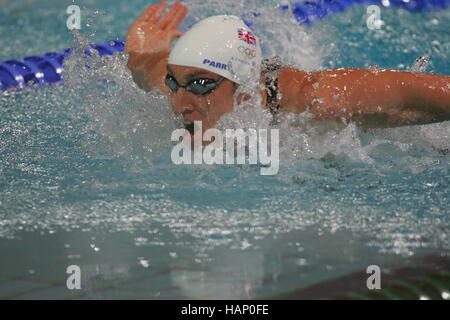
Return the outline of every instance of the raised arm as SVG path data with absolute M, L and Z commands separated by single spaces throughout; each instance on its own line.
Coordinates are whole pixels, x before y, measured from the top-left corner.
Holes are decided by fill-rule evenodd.
M 186 15 L 188 8 L 177 1 L 168 13 L 161 18 L 161 14 L 167 6 L 167 2 L 164 2 L 150 5 L 130 26 L 127 35 L 125 51 L 129 54 L 128 67 L 132 71 L 133 78 L 139 87 L 147 91 L 155 86 L 159 87 L 162 92 L 169 93 L 164 83 L 164 79 L 167 73 L 167 65 L 171 42 L 183 34 L 177 28 Z
M 355 68 L 344 68 L 314 72 L 304 72 L 290 67 L 282 68 L 279 78 L 279 90 L 281 94 L 280 105 L 287 111 L 302 112 L 308 109 L 317 120 L 330 120 L 347 119 L 365 127 L 390 127 L 417 124 L 423 124 L 450 120 L 450 77 L 438 75 L 415 73 L 392 70 L 375 70 Z

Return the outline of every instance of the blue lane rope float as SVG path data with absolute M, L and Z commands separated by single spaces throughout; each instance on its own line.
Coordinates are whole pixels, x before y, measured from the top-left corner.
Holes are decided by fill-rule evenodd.
M 29 56 L 22 59 L 13 59 L 0 62 L 0 91 L 12 88 L 21 88 L 45 84 L 58 82 L 62 80 L 63 64 L 63 60 L 71 53 L 72 49 L 65 49 L 67 50 L 56 52 L 50 52 L 43 55 L 35 56 Z M 389 6 L 401 8 L 414 12 L 421 12 L 441 10 L 450 7 L 450 0 L 325 0 L 317 1 L 311 0 L 292 3 L 289 5 L 282 2 L 278 7 L 283 11 L 291 9 L 294 17 L 299 24 L 308 26 L 330 15 L 344 11 L 354 4 L 366 4 L 364 5 L 376 4 L 384 7 Z M 123 52 L 124 48 L 124 39 L 110 41 L 100 44 L 94 44 L 90 46 L 97 50 L 100 56 L 106 55 L 110 55 L 116 52 Z M 243 16 L 244 21 L 251 26 L 251 22 L 247 17 Z M 253 16 L 257 17 L 259 14 L 253 12 Z M 90 54 L 87 49 L 84 53 Z

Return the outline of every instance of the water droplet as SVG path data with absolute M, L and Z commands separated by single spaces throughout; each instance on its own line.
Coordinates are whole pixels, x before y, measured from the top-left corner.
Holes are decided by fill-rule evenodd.
M 244 250 L 251 246 L 252 244 L 247 241 L 249 240 L 245 239 L 241 242 L 241 249 Z
M 427 68 L 429 65 L 429 54 L 424 54 L 415 60 L 415 61 L 410 69 L 411 72 L 423 73 Z
M 307 263 L 306 259 L 302 258 L 300 258 L 296 260 L 296 265 L 301 266 L 305 266 Z
M 319 103 L 323 103 L 324 101 L 324 99 L 322 98 L 316 98 L 312 100 L 312 103 L 318 102 Z
M 149 260 L 147 260 L 142 257 L 138 257 L 139 264 L 145 268 L 148 268 L 149 266 Z
M 439 41 L 435 40 L 431 42 L 432 48 L 436 53 L 440 53 L 441 51 L 441 45 Z
M 372 73 L 376 74 L 381 71 L 381 68 L 376 64 L 372 64 L 369 68 L 369 69 Z
M 144 237 L 138 237 L 134 239 L 136 247 L 137 246 L 146 246 L 144 245 L 148 244 L 148 239 Z

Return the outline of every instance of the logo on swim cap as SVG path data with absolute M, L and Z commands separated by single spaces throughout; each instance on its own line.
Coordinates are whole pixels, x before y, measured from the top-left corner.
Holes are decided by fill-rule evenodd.
M 212 61 L 208 59 L 204 59 L 202 63 L 205 64 L 209 65 L 209 66 L 217 68 L 226 70 L 227 69 L 227 65 L 219 62 Z
M 239 28 L 237 32 L 238 32 L 238 35 L 239 39 L 247 43 L 247 44 L 256 45 L 256 39 L 254 35 L 251 31 L 247 31 L 242 28 Z
M 252 59 L 256 57 L 256 51 L 257 50 L 242 46 L 239 46 L 238 49 L 239 52 L 241 57 L 245 59 Z

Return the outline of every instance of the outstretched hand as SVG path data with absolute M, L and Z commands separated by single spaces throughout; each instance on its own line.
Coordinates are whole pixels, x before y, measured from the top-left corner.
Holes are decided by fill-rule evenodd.
M 128 53 L 154 53 L 164 51 L 168 51 L 173 40 L 183 35 L 177 28 L 186 15 L 188 10 L 186 6 L 177 1 L 173 6 L 164 16 L 160 16 L 167 6 L 167 2 L 165 1 L 160 3 L 151 5 L 130 25 L 127 36 L 125 51 Z
M 159 87 L 162 92 L 169 93 L 163 81 L 167 73 L 167 65 L 171 42 L 183 34 L 177 28 L 186 15 L 189 8 L 177 1 L 170 10 L 163 17 L 162 14 L 168 5 L 165 1 L 158 4 L 152 4 L 133 22 L 129 28 L 127 36 L 125 50 L 129 55 L 127 66 L 131 71 L 134 80 L 138 86 L 147 91 L 155 86 Z

